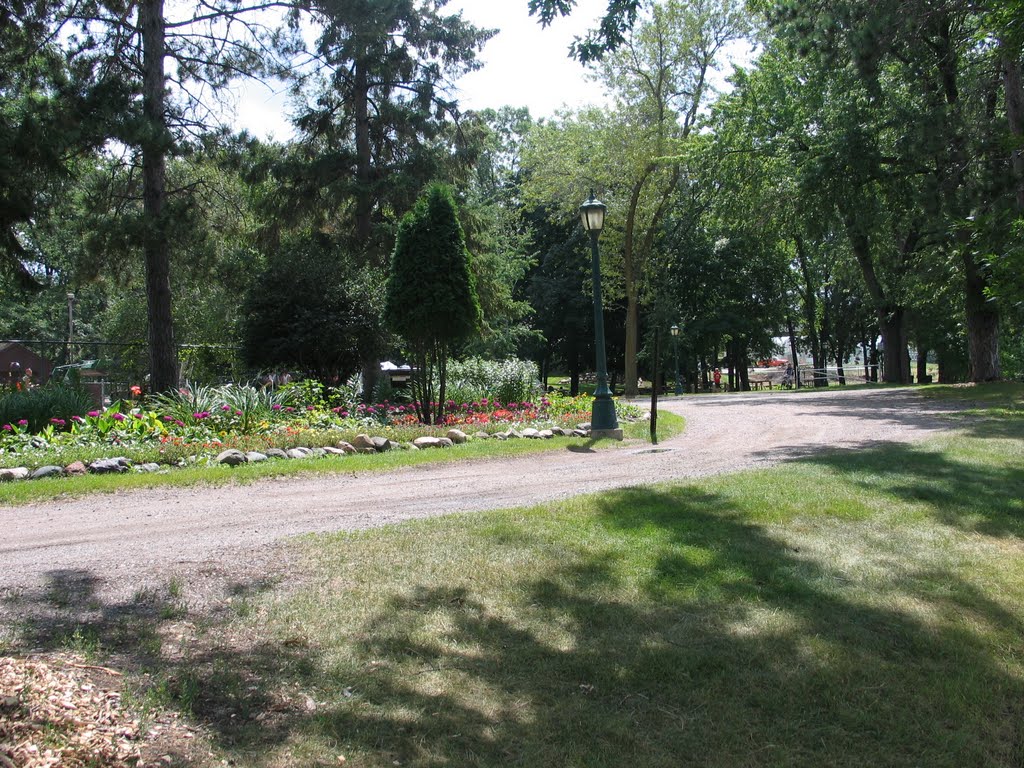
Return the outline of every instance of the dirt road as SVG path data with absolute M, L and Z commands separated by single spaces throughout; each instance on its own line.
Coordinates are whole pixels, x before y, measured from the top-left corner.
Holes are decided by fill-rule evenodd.
M 527 505 L 598 490 L 713 474 L 766 465 L 829 448 L 864 446 L 883 441 L 914 441 L 951 427 L 941 416 L 950 406 L 916 397 L 912 389 L 751 394 L 661 400 L 660 407 L 687 417 L 687 432 L 652 451 L 649 446 L 590 452 L 579 448 L 515 459 L 422 466 L 383 475 L 352 476 L 340 475 L 263 481 L 248 486 L 142 491 L 105 495 L 0 510 L 0 598 L 41 590 L 57 574 L 78 574 L 91 580 L 93 591 L 121 597 L 170 573 L 214 573 L 229 580 L 233 573 L 264 569 L 276 557 L 274 543 L 294 534 L 375 527 L 406 519 L 456 512 Z

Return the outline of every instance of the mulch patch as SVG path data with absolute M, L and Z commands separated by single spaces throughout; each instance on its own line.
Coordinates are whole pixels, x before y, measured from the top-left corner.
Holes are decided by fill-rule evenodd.
M 116 670 L 87 663 L 77 655 L 65 653 L 48 653 L 24 658 L 0 657 L 0 768 L 98 768 L 151 768 L 190 764 L 204 740 L 173 711 L 148 711 L 144 722 L 122 702 L 122 674 Z

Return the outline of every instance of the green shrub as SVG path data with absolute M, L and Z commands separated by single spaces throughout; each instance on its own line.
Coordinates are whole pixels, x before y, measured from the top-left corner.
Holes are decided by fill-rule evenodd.
M 72 417 L 82 415 L 95 407 L 95 403 L 87 392 L 77 388 L 63 385 L 48 385 L 20 391 L 7 392 L 0 396 L 0 424 L 16 424 L 24 419 L 28 422 L 27 432 L 39 432 L 46 428 L 52 419 L 62 419 L 66 421 Z
M 539 373 L 537 366 L 531 361 L 511 359 L 500 361 L 493 361 L 480 358 L 468 358 L 461 361 L 453 361 L 448 364 L 447 398 L 458 403 L 469 403 L 486 398 L 495 399 L 503 403 L 531 401 L 538 395 Z

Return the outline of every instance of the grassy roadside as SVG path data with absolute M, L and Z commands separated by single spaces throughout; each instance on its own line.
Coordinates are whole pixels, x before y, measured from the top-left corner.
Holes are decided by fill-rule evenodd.
M 92 475 L 0 483 L 0 505 L 10 506 L 92 494 L 151 488 L 170 488 L 202 485 L 249 484 L 260 480 L 311 475 L 381 473 L 416 465 L 505 458 L 563 450 L 569 445 L 584 443 L 599 450 L 616 448 L 621 443 L 605 439 L 590 442 L 575 438 L 557 438 L 549 440 L 476 440 L 450 449 L 413 451 L 397 450 L 381 454 L 274 461 L 230 467 L 218 465 L 189 467 L 151 474 Z M 664 440 L 683 432 L 685 420 L 674 414 L 658 412 L 658 440 Z M 623 425 L 625 442 L 620 445 L 633 445 L 650 439 L 648 421 L 640 421 Z

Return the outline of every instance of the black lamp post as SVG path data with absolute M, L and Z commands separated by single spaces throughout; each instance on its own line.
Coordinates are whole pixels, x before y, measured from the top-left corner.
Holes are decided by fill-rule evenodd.
M 671 335 L 673 338 L 675 371 L 675 395 L 682 395 L 682 386 L 680 376 L 678 345 L 678 338 L 680 331 L 678 324 L 673 324 L 670 329 Z
M 592 409 L 591 430 L 591 437 L 607 437 L 622 438 L 622 433 L 619 428 L 608 382 L 600 275 L 598 237 L 603 227 L 607 207 L 595 198 L 591 190 L 590 198 L 580 206 L 580 213 L 583 226 L 589 233 L 591 241 L 594 319 L 596 348 L 597 380 Z

